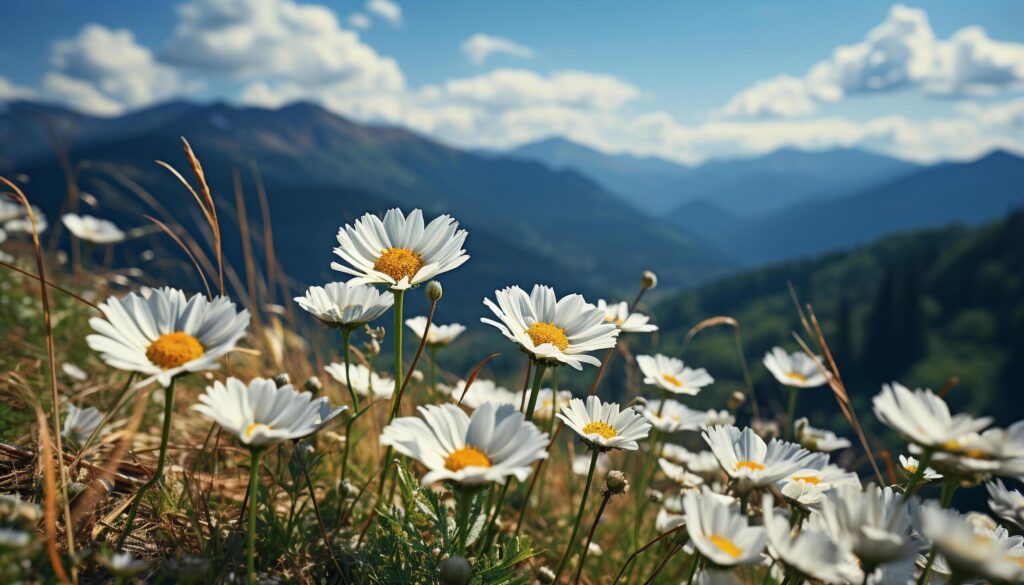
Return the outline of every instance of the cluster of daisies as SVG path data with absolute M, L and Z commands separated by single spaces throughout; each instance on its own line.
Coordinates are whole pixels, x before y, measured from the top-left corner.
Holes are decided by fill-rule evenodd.
M 436 357 L 466 330 L 461 324 L 435 324 L 432 317 L 443 290 L 435 279 L 467 262 L 466 232 L 447 214 L 426 222 L 421 211 L 390 210 L 381 218 L 369 213 L 338 231 L 333 268 L 351 278 L 310 288 L 295 303 L 342 338 L 343 358 L 324 370 L 348 390 L 350 404 L 336 406 L 281 379 L 216 380 L 191 408 L 236 438 L 252 458 L 249 502 L 256 503 L 260 455 L 272 444 L 303 439 L 344 420 L 345 434 L 341 475 L 344 482 L 353 423 L 377 401 L 388 401 L 387 420 L 379 436 L 388 463 L 394 453 L 415 462 L 424 486 L 444 485 L 455 495 L 456 519 L 465 519 L 474 495 L 488 489 L 486 515 L 501 516 L 507 490 L 540 474 L 545 460 L 567 448 L 581 451 L 571 467 L 585 479 L 567 544 L 553 564 L 538 568 L 538 579 L 556 583 L 575 560 L 577 582 L 592 546 L 577 541 L 596 475 L 603 474 L 602 499 L 625 493 L 630 484 L 610 466 L 623 464 L 627 455 L 644 461 L 637 486 L 651 489 L 654 478 L 665 478 L 668 489 L 646 490 L 637 498 L 638 518 L 652 501 L 659 506 L 652 528 L 657 537 L 676 534 L 668 554 L 688 558 L 689 581 L 723 579 L 738 582 L 736 567 L 759 567 L 776 583 L 928 583 L 934 580 L 1015 582 L 1024 580 L 1024 537 L 1012 534 L 1024 528 L 1024 496 L 993 477 L 1024 477 L 1024 421 L 1005 429 L 991 427 L 991 419 L 951 413 L 944 399 L 931 392 L 887 384 L 873 402 L 875 416 L 907 441 L 909 455 L 900 455 L 902 477 L 867 481 L 832 460 L 833 453 L 853 447 L 850 441 L 796 416 L 797 393 L 834 382 L 822 357 L 775 348 L 764 357 L 764 367 L 791 393 L 785 426 L 759 420 L 742 429 L 734 425 L 745 396 L 737 392 L 724 410 L 699 410 L 685 404 L 715 381 L 707 371 L 663 354 L 636 356 L 643 386 L 628 405 L 603 400 L 600 391 L 601 376 L 626 338 L 658 330 L 633 302 L 589 302 L 579 294 L 558 295 L 550 286 L 508 286 L 482 302 L 492 315 L 482 318 L 524 355 L 533 379 L 517 392 L 475 375 L 452 383 L 437 382 Z M 164 288 L 105 301 L 87 342 L 109 366 L 130 372 L 134 389 L 161 384 L 165 403 L 162 440 L 156 474 L 136 494 L 118 543 L 130 535 L 138 503 L 163 472 L 177 379 L 216 368 L 246 335 L 250 315 L 225 297 L 187 296 L 179 290 Z M 64 437 L 85 450 L 110 417 L 92 408 L 72 407 L 65 417 Z M 978 513 L 962 514 L 951 508 L 954 491 L 986 482 L 995 519 Z M 403 395 L 422 354 L 426 354 L 430 372 L 414 416 L 400 416 Z M 494 523 L 483 528 L 458 525 L 459 554 L 472 559 L 487 552 Z M 577 371 L 593 366 L 598 376 L 585 397 L 557 387 L 562 365 Z M 393 318 L 394 364 L 389 374 L 374 367 L 384 332 L 369 325 L 389 314 Z M 404 293 L 422 284 L 431 303 L 429 315 L 404 319 Z M 402 355 L 404 329 L 414 334 L 420 349 L 409 365 Z M 105 228 L 85 218 L 64 222 L 71 230 L 102 232 Z M 248 576 L 254 575 L 254 514 L 249 514 Z M 942 485 L 938 501 L 919 497 L 924 485 L 934 482 Z M 353 352 L 352 337 L 357 331 L 368 337 L 363 352 Z M 640 295 L 657 284 L 653 273 L 643 274 Z M 532 482 L 516 511 L 522 518 L 530 504 Z M 389 464 L 380 470 L 378 495 L 384 494 Z M 592 520 L 596 528 L 606 500 Z

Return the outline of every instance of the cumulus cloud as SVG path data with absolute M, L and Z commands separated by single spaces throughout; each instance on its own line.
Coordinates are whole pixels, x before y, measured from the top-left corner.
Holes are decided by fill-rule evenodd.
M 399 4 L 391 0 L 367 0 L 365 7 L 368 12 L 396 26 L 400 25 L 402 20 L 402 10 Z
M 36 92 L 30 88 L 16 84 L 4 76 L 0 75 L 0 101 L 11 101 L 36 98 Z
M 475 64 L 482 65 L 492 54 L 504 54 L 525 59 L 532 58 L 534 53 L 531 48 L 501 37 L 478 33 L 465 40 L 461 45 L 462 52 Z
M 804 77 L 781 76 L 757 83 L 733 96 L 715 115 L 724 118 L 794 117 L 813 113 L 820 105 L 860 94 L 913 88 L 929 95 L 966 96 L 1015 89 L 1024 86 L 1024 44 L 997 41 L 989 38 L 982 27 L 972 26 L 961 29 L 946 40 L 936 38 L 925 11 L 895 4 L 881 24 L 869 31 L 861 42 L 836 48 L 828 58 L 812 66 Z
M 111 29 L 98 24 L 87 24 L 75 38 L 54 42 L 51 51 L 51 63 L 54 69 L 45 75 L 42 83 L 44 95 L 81 110 L 100 115 L 117 115 L 128 109 L 148 105 L 176 94 L 184 89 L 178 71 L 158 62 L 149 49 L 136 43 L 133 32 L 126 29 Z
M 231 75 L 243 79 L 272 79 L 304 84 L 340 86 L 353 91 L 396 91 L 404 88 L 404 78 L 394 59 L 379 55 L 373 48 L 363 43 L 356 32 L 341 28 L 336 15 L 324 5 L 297 4 L 294 0 L 241 0 L 227 4 L 216 0 L 193 0 L 179 7 L 179 22 L 164 56 L 169 62 L 198 69 Z

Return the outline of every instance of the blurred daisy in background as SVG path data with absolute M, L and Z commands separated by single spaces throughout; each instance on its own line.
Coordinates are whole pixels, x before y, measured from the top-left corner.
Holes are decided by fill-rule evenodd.
M 649 400 L 641 412 L 653 426 L 661 432 L 670 433 L 686 430 L 698 430 L 706 424 L 708 413 L 704 411 L 693 410 L 674 400 Z
M 659 328 L 656 325 L 649 323 L 650 317 L 641 313 L 631 313 L 629 310 L 629 304 L 624 301 L 616 303 L 608 303 L 603 299 L 598 299 L 596 307 L 604 313 L 606 321 L 615 325 L 621 331 L 625 333 L 646 333 L 655 331 Z
M 192 409 L 214 422 L 236 437 L 246 446 L 260 447 L 289 440 L 302 438 L 317 432 L 346 410 L 346 405 L 331 409 L 326 397 L 314 398 L 311 393 L 296 391 L 290 383 L 279 386 L 271 379 L 254 378 L 247 384 L 236 378 L 230 376 L 225 383 L 217 381 L 198 397 L 199 404 L 193 405 Z
M 599 366 L 601 361 L 587 353 L 614 347 L 619 330 L 613 325 L 605 321 L 603 312 L 586 302 L 580 294 L 571 294 L 558 299 L 551 287 L 536 284 L 529 295 L 516 285 L 495 292 L 496 302 L 485 298 L 484 303 L 500 321 L 482 317 L 481 322 L 494 326 L 506 337 L 516 343 L 537 362 L 546 365 L 568 364 L 579 371 L 583 363 Z
M 498 404 L 509 404 L 517 406 L 521 404 L 520 395 L 496 384 L 493 380 L 476 378 L 467 390 L 466 385 L 466 380 L 459 380 L 454 386 L 440 385 L 438 389 L 449 395 L 453 401 L 471 409 L 475 409 L 487 402 Z
M 245 334 L 250 318 L 247 310 L 238 311 L 234 303 L 226 297 L 216 297 L 211 301 L 199 293 L 187 299 L 183 291 L 166 287 L 152 290 L 146 298 L 132 292 L 122 298 L 111 297 L 99 307 L 105 318 L 94 317 L 89 322 L 95 333 L 86 337 L 89 347 L 100 353 L 101 359 L 112 367 L 149 376 L 137 385 L 144 385 L 155 379 L 164 386 L 170 385 L 172 379 L 179 375 L 218 368 L 217 360 L 234 349 L 239 339 Z
M 934 502 L 930 501 L 922 505 L 920 510 L 922 535 L 930 541 L 941 555 L 958 581 L 973 577 L 1002 582 L 1019 582 L 1024 580 L 1024 537 L 1011 537 L 1004 527 L 984 528 L 969 521 L 965 516 L 954 510 L 944 509 Z
M 420 406 L 418 410 L 422 417 L 398 417 L 382 430 L 381 444 L 392 446 L 397 452 L 420 461 L 428 470 L 422 479 L 423 486 L 447 479 L 460 484 L 505 483 L 510 476 L 522 481 L 530 475 L 533 462 L 547 457 L 548 436 L 531 423 L 514 406 L 485 403 L 476 409 L 471 416 L 453 404 Z
M 993 513 L 1001 519 L 1014 525 L 1024 530 L 1024 495 L 1020 491 L 1008 489 L 1000 479 L 986 484 L 986 489 L 989 496 L 988 504 Z
M 65 362 L 61 364 L 61 370 L 69 379 L 80 382 L 84 381 L 88 378 L 88 374 L 78 366 L 69 362 Z
M 644 383 L 677 394 L 697 395 L 702 388 L 713 383 L 714 379 L 702 368 L 696 370 L 686 367 L 683 361 L 679 359 L 658 354 L 654 356 L 644 355 L 638 356 L 636 361 L 644 376 Z
M 466 326 L 456 323 L 441 325 L 432 322 L 429 330 L 425 344 L 427 347 L 447 346 L 466 330 Z M 417 339 L 422 339 L 427 323 L 427 318 L 424 316 L 418 316 L 406 320 L 405 325 L 416 335 Z
M 97 244 L 110 244 L 122 241 L 125 237 L 125 233 L 116 226 L 113 222 L 88 215 L 69 214 L 61 216 L 62 224 L 76 237 L 85 241 Z
M 584 476 L 588 474 L 590 464 L 592 457 L 587 454 L 574 455 L 572 463 L 572 470 L 575 475 Z M 595 469 L 597 473 L 606 474 L 610 469 L 611 459 L 606 453 L 599 454 Z
M 660 456 L 658 460 L 658 466 L 668 479 L 678 484 L 683 488 L 696 488 L 704 483 L 702 477 L 688 471 L 681 465 L 672 462 Z
M 368 396 L 376 400 L 392 397 L 394 389 L 394 381 L 390 378 L 382 377 L 362 364 L 349 365 L 348 375 L 351 382 L 351 390 L 361 396 Z M 324 368 L 329 375 L 341 384 L 346 385 L 346 373 L 344 364 L 336 363 L 331 363 Z
M 354 223 L 340 228 L 336 238 L 339 244 L 333 251 L 343 262 L 332 262 L 332 269 L 351 275 L 350 284 L 383 284 L 394 290 L 404 290 L 427 281 L 436 276 L 459 267 L 469 259 L 463 247 L 468 232 L 458 229 L 458 222 L 448 215 L 441 215 L 425 225 L 421 209 L 415 209 L 406 217 L 401 210 L 395 208 L 387 211 L 382 221 L 375 215 L 368 213 Z
M 61 435 L 66 438 L 73 440 L 79 445 L 83 445 L 93 434 L 102 422 L 103 417 L 103 413 L 94 407 L 81 408 L 77 407 L 73 404 L 69 404 L 67 413 L 65 415 Z
M 824 429 L 820 429 L 810 426 L 807 417 L 796 419 L 795 426 L 796 440 L 805 448 L 809 450 L 827 453 L 842 449 L 851 447 L 851 442 L 847 439 L 839 437 L 832 431 Z
M 602 451 L 612 449 L 638 450 L 638 441 L 648 436 L 651 426 L 642 415 L 631 408 L 620 410 L 618 403 L 603 403 L 597 396 L 589 396 L 585 402 L 574 397 L 567 406 L 562 408 L 557 417 L 579 435 L 585 443 L 593 449 Z
M 545 420 L 549 420 L 558 413 L 561 407 L 569 403 L 573 396 L 571 391 L 565 390 L 559 390 L 556 394 L 552 388 L 542 388 L 539 392 L 533 419 Z M 523 399 L 523 392 L 517 390 L 516 395 L 516 404 L 520 404 Z
M 896 431 L 906 440 L 928 450 L 941 450 L 956 451 L 961 448 L 960 441 L 988 427 L 993 420 L 989 417 L 975 418 L 966 414 L 951 415 L 947 403 L 928 389 L 919 389 L 912 391 L 897 382 L 883 385 L 882 392 L 873 398 L 874 413 L 881 422 Z
M 801 388 L 813 388 L 827 384 L 828 380 L 821 367 L 820 356 L 812 359 L 802 352 L 787 353 L 782 347 L 775 347 L 763 357 L 764 365 L 773 375 L 779 383 L 787 386 Z
M 314 316 L 327 326 L 350 330 L 370 323 L 385 314 L 394 304 L 394 296 L 389 292 L 381 292 L 372 286 L 364 285 L 354 285 L 349 282 L 333 282 L 322 287 L 314 286 L 307 288 L 305 295 L 293 299 L 301 308 Z

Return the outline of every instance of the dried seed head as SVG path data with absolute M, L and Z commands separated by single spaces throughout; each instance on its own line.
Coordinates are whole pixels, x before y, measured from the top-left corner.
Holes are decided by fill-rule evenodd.
M 290 384 L 290 376 L 286 373 L 281 373 L 274 376 L 273 380 L 275 384 L 278 388 Z
M 623 494 L 627 492 L 629 488 L 629 483 L 622 471 L 614 470 L 608 473 L 602 490 L 605 495 L 614 495 Z

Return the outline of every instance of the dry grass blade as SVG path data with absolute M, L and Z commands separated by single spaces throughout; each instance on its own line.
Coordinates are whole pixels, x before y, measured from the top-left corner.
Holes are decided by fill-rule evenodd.
M 0 177 L 0 181 L 13 191 L 14 197 L 26 210 L 32 229 L 32 242 L 37 264 L 38 280 L 40 284 L 40 300 L 42 308 L 47 351 L 49 378 L 51 389 L 51 412 L 57 452 L 63 453 L 60 410 L 56 366 L 55 347 L 52 320 L 44 259 L 38 231 L 37 219 L 30 203 L 24 193 L 15 184 L 4 177 Z M 73 556 L 75 553 L 74 532 L 71 520 L 69 500 L 67 496 L 67 479 L 64 466 L 61 461 L 59 469 L 64 508 L 68 552 Z
M 501 355 L 500 353 L 494 353 L 485 358 L 476 366 L 467 379 L 461 396 L 457 404 L 461 406 L 462 401 L 468 393 L 472 385 L 485 365 L 493 359 Z
M 149 215 L 144 215 L 144 217 L 158 226 L 187 254 L 201 278 L 208 297 L 212 298 L 212 293 L 205 275 L 196 258 L 191 251 L 173 231 L 169 227 L 159 220 Z
M 218 281 L 220 294 L 224 295 L 225 291 L 224 284 L 221 232 L 215 203 L 200 162 L 186 138 L 181 137 L 185 154 L 202 191 L 206 206 L 208 220 L 215 239 L 215 249 L 218 265 Z
M 681 352 L 685 351 L 691 340 L 699 333 L 707 329 L 719 326 L 728 326 L 733 329 L 738 361 L 744 378 L 745 387 L 744 391 L 750 398 L 753 416 L 760 419 L 760 410 L 749 369 L 743 348 L 741 329 L 739 321 L 729 316 L 715 316 L 703 320 L 690 329 L 685 337 Z
M 78 295 L 62 287 L 51 282 L 45 282 L 47 286 L 64 294 L 74 299 L 79 302 L 89 306 L 94 309 L 99 310 L 98 305 L 89 301 Z M 0 266 L 7 268 L 39 282 L 44 282 L 39 276 L 27 271 L 7 262 L 0 261 Z

